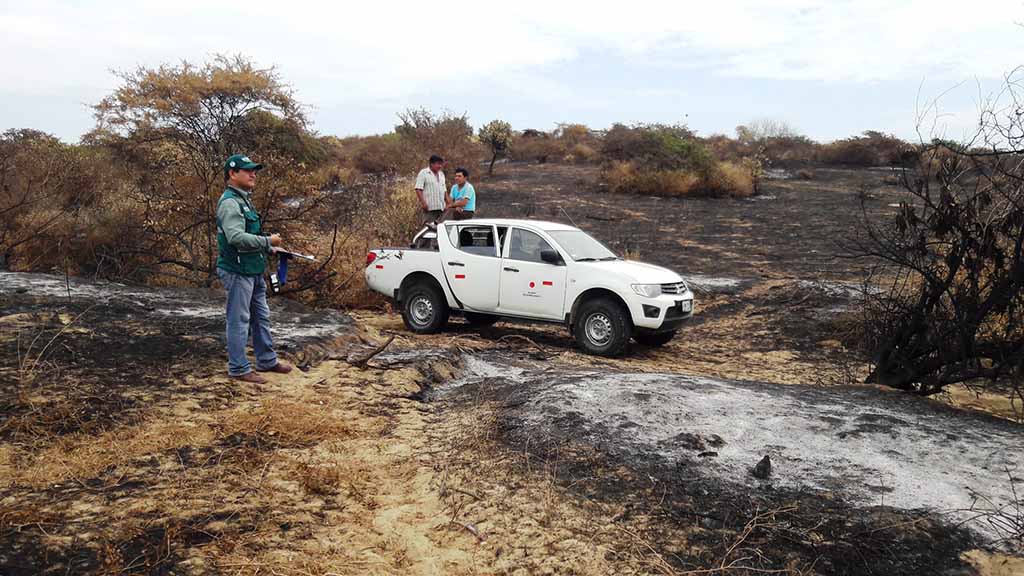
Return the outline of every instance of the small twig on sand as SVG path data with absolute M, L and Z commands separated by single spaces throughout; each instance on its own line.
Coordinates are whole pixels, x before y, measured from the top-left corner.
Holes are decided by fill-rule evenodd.
M 449 490 L 469 496 L 477 500 L 482 500 L 483 498 L 479 495 L 473 492 L 457 488 L 451 487 L 453 488 L 448 488 Z
M 479 544 L 486 541 L 487 537 L 476 528 L 476 526 L 471 523 L 464 523 L 453 520 L 449 523 L 463 528 L 475 536 Z
M 353 360 L 346 360 L 350 365 L 358 367 L 365 367 L 369 361 L 381 353 L 394 341 L 395 337 L 393 334 L 385 343 L 377 348 L 367 355 L 361 358 Z
M 509 340 L 522 340 L 536 348 L 540 352 L 545 354 L 550 355 L 547 350 L 529 338 L 521 335 L 513 334 L 504 336 L 498 339 L 498 342 L 501 342 Z

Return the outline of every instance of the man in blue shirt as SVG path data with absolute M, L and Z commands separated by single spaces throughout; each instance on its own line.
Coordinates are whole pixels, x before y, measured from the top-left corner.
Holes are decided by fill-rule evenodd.
M 457 168 L 455 172 L 455 184 L 451 189 L 450 193 L 446 195 L 446 208 L 441 220 L 446 220 L 450 219 L 459 220 L 463 220 L 472 218 L 475 212 L 475 204 L 476 196 L 474 187 L 468 181 L 469 171 L 463 168 Z

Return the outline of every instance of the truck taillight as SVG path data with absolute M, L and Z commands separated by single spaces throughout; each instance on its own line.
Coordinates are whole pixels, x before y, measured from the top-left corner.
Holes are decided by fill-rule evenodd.
M 368 266 L 371 264 L 375 261 L 377 257 L 376 253 L 371 251 L 367 253 L 366 260 L 366 265 Z

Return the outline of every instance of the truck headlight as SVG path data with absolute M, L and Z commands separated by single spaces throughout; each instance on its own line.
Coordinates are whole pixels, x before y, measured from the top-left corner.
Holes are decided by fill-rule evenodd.
M 660 296 L 662 292 L 660 284 L 631 284 L 632 288 L 636 294 L 650 298 L 654 298 Z

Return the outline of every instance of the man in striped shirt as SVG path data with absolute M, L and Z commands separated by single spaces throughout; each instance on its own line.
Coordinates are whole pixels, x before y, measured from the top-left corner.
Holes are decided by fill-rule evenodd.
M 429 167 L 421 170 L 418 174 L 416 179 L 415 188 L 422 213 L 424 223 L 434 222 L 440 217 L 445 207 L 445 199 L 446 187 L 445 176 L 443 171 L 444 161 L 440 156 L 432 155 L 429 160 Z

